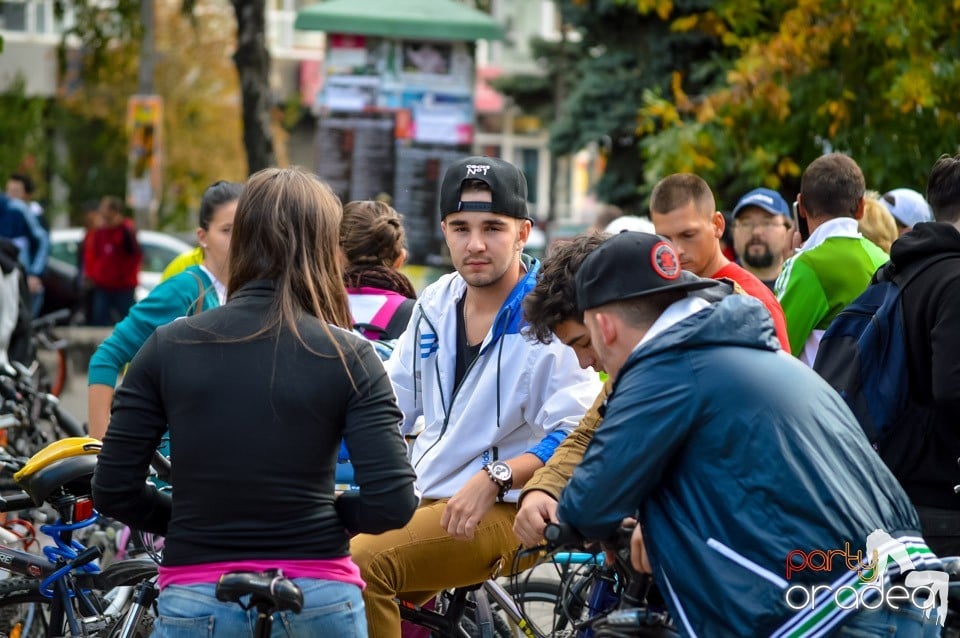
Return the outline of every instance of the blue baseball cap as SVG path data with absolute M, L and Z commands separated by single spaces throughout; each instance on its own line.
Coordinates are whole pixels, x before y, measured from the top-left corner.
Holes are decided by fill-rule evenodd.
M 743 209 L 750 206 L 754 206 L 762 209 L 774 215 L 781 215 L 789 219 L 791 216 L 790 209 L 784 198 L 777 192 L 771 189 L 765 188 L 756 188 L 740 198 L 733 211 L 733 218 Z

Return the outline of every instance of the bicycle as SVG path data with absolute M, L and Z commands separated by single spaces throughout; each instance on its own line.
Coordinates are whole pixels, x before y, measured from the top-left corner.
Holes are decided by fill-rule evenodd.
M 535 637 L 541 635 L 532 632 L 509 592 L 495 580 L 490 579 L 480 584 L 444 591 L 437 598 L 437 608 L 433 609 L 398 599 L 401 619 L 434 632 L 435 636 L 466 638 L 480 637 L 485 638 L 504 638 L 515 635 Z M 524 633 L 516 635 L 499 612 L 500 610 L 514 621 L 516 628 Z
M 55 522 L 40 526 L 40 530 L 54 542 L 41 555 L 0 544 L 0 568 L 16 576 L 0 582 L 0 631 L 10 635 L 37 637 L 44 636 L 126 638 L 146 638 L 150 633 L 154 617 L 149 613 L 157 568 L 153 560 L 135 559 L 115 563 L 101 571 L 95 562 L 101 556 L 99 547 L 85 547 L 74 538 L 74 533 L 95 523 L 98 518 L 90 497 L 90 482 L 96 463 L 99 441 L 85 437 L 78 439 L 65 439 L 52 444 L 28 460 L 0 453 L 0 463 L 18 470 L 14 476 L 23 491 L 0 498 L 0 511 L 16 511 L 48 504 L 58 514 Z
M 511 582 L 505 586 L 492 578 L 477 585 L 442 592 L 438 599 L 439 612 L 399 600 L 401 619 L 430 630 L 437 636 L 500 638 L 510 637 L 543 638 L 550 636 L 575 636 L 583 638 L 610 636 L 674 637 L 678 635 L 665 612 L 656 606 L 655 591 L 649 578 L 631 570 L 628 557 L 619 550 L 629 546 L 629 531 L 624 531 L 615 543 L 612 562 L 608 565 L 603 555 L 582 551 L 563 551 L 570 546 L 580 547 L 584 544 L 569 527 L 548 526 L 547 558 L 558 570 L 558 581 L 530 577 L 534 572 L 528 569 L 523 580 L 515 568 Z M 540 606 L 538 614 L 531 611 L 532 605 Z M 540 552 L 543 548 L 528 551 Z
M 71 415 L 61 409 L 58 398 L 38 388 L 37 375 L 39 370 L 37 365 L 28 368 L 16 362 L 0 369 L 0 429 L 4 436 L 3 443 L 17 455 L 27 457 L 37 452 L 47 445 L 63 437 L 83 437 L 86 433 L 84 425 Z
M 57 336 L 53 328 L 71 317 L 71 310 L 66 308 L 37 318 L 31 322 L 31 334 L 36 346 L 36 357 L 39 365 L 38 376 L 38 388 L 58 398 L 67 384 L 68 364 L 67 353 L 68 341 Z M 52 368 L 52 375 L 46 364 L 40 359 L 45 359 L 42 353 L 50 353 L 55 364 Z

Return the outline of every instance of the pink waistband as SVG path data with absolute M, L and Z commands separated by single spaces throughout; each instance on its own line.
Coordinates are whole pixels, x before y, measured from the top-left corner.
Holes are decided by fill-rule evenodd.
M 310 560 L 261 560 L 217 562 L 178 566 L 159 566 L 158 586 L 162 589 L 170 585 L 188 585 L 206 583 L 216 583 L 223 574 L 235 571 L 263 571 L 271 569 L 281 569 L 286 578 L 307 578 L 342 582 L 356 585 L 362 589 L 366 586 L 361 577 L 359 569 L 348 555 L 343 558 Z

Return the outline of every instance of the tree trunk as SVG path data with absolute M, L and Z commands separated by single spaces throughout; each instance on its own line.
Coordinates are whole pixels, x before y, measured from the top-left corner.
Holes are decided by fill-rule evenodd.
M 265 0 L 232 0 L 237 22 L 237 47 L 233 58 L 241 84 L 244 146 L 246 150 L 249 174 L 276 164 L 271 128 L 271 95 L 269 83 L 270 60 L 265 41 L 266 36 L 265 21 Z

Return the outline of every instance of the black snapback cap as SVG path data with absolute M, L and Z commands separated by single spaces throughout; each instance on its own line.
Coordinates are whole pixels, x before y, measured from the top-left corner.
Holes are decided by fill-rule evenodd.
M 520 169 L 502 159 L 483 156 L 472 156 L 457 161 L 450 165 L 446 172 L 441 186 L 440 203 L 441 220 L 451 213 L 470 211 L 490 212 L 528 220 L 526 179 Z M 492 193 L 492 202 L 462 202 L 460 198 L 462 185 L 465 180 L 478 180 L 488 184 Z
M 642 232 L 624 231 L 606 240 L 585 259 L 576 276 L 576 287 L 578 308 L 583 311 L 613 302 L 638 298 L 671 290 L 693 291 L 719 285 L 716 280 L 699 278 L 692 273 L 681 270 L 680 261 L 673 246 L 661 236 Z

